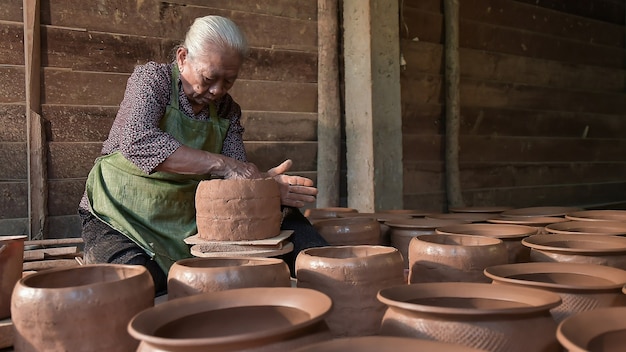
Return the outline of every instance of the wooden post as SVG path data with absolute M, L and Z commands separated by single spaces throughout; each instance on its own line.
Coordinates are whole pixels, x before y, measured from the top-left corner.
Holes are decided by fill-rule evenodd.
M 341 118 L 339 84 L 338 31 L 338 0 L 318 0 L 318 130 L 317 185 L 319 192 L 317 199 L 317 207 L 333 207 L 339 205 L 340 192 L 339 188 L 341 167 L 340 163 L 341 157 Z
M 460 78 L 459 55 L 459 0 L 444 0 L 445 52 L 445 119 L 446 123 L 445 148 L 445 159 L 446 181 L 447 203 L 448 207 L 457 207 L 463 205 L 460 181 L 459 158 L 460 108 L 460 91 L 459 84 Z
M 47 182 L 45 135 L 43 121 L 40 115 L 40 20 L 39 0 L 23 0 L 24 28 L 25 81 L 26 96 L 28 175 L 29 191 L 28 195 L 29 219 L 29 239 L 42 239 L 46 236 L 47 218 Z

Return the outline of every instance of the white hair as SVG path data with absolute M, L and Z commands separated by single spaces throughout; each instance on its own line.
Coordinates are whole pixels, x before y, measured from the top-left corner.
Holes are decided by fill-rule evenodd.
M 194 57 L 201 56 L 206 49 L 207 45 L 212 45 L 222 49 L 234 49 L 243 58 L 248 54 L 248 47 L 246 38 L 234 22 L 229 19 L 224 17 L 211 15 L 203 17 L 196 18 L 190 27 L 186 35 L 183 45 L 187 50 L 190 57 Z

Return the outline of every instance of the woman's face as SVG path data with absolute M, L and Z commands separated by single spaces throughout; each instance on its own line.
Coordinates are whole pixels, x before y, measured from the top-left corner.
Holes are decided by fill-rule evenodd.
M 242 59 L 237 51 L 232 49 L 225 49 L 214 47 L 208 47 L 205 53 L 190 58 L 186 48 L 179 48 L 177 52 L 177 58 L 183 90 L 189 100 L 194 108 L 201 109 L 205 107 L 211 102 L 215 102 L 222 98 L 233 85 L 238 76 L 239 71 L 242 63 Z

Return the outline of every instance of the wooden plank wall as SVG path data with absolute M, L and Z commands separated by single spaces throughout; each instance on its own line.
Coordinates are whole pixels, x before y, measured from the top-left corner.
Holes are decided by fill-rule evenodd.
M 227 16 L 234 20 L 246 34 L 251 47 L 251 53 L 231 93 L 242 107 L 246 146 L 250 159 L 262 169 L 273 167 L 288 157 L 294 160 L 293 171 L 314 178 L 316 174 L 317 78 L 317 0 L 298 1 L 282 0 L 269 2 L 246 0 L 225 2 L 218 0 L 138 0 L 134 1 L 118 0 L 95 3 L 81 0 L 54 1 L 41 0 L 42 42 L 42 115 L 46 122 L 48 149 L 48 167 L 50 231 L 48 238 L 79 236 L 77 206 L 83 192 L 85 179 L 106 138 L 122 97 L 127 79 L 135 65 L 150 61 L 169 62 L 173 47 L 184 38 L 186 29 L 196 17 L 212 14 Z M 0 234 L 24 233 L 28 214 L 27 202 L 26 125 L 24 113 L 24 76 L 22 0 L 4 0 L 0 13 L 0 32 L 2 39 L 0 51 L 0 182 Z
M 626 208 L 626 119 L 624 27 L 625 3 L 617 0 L 579 0 L 557 1 L 531 0 L 464 0 L 460 2 L 461 129 L 460 144 L 461 185 L 466 206 L 506 205 L 517 207 L 563 205 L 573 205 L 591 208 Z M 401 74 L 403 119 L 404 185 L 404 208 L 445 210 L 443 139 L 444 128 L 442 65 L 443 21 L 441 0 L 401 0 L 401 49 L 406 65 Z

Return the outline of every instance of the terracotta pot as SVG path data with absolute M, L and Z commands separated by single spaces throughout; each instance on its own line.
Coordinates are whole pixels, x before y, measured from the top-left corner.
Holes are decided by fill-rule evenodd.
M 480 283 L 445 282 L 447 283 L 426 283 L 397 286 L 381 290 L 378 295 L 379 300 L 388 306 L 381 324 L 381 335 L 401 336 L 441 341 L 489 351 L 515 352 L 538 351 L 560 351 L 560 346 L 556 339 L 556 323 L 551 316 L 549 310 L 560 304 L 561 300 L 557 294 L 537 289 Z
M 409 256 L 408 252 L 410 240 L 419 235 L 434 234 L 436 228 L 455 224 L 468 223 L 468 221 L 456 219 L 452 220 L 434 219 L 416 218 L 414 219 L 396 219 L 385 222 L 385 223 L 390 229 L 390 239 L 391 245 L 399 250 L 403 257 L 405 268 L 409 269 Z
M 509 258 L 508 263 L 514 263 L 529 262 L 530 249 L 521 243 L 522 239 L 538 232 L 538 228 L 520 225 L 492 224 L 460 224 L 447 226 L 436 229 L 436 233 L 443 234 L 459 234 L 483 236 L 497 238 L 503 241 L 507 248 Z
M 530 236 L 522 240 L 523 244 L 531 248 L 530 259 L 533 262 L 560 262 L 587 263 L 604 265 L 626 270 L 626 238 L 615 236 L 577 235 L 550 234 L 548 235 L 536 235 Z
M 24 243 L 26 236 L 21 235 L 17 236 L 0 236 L 0 272 L 1 276 L 0 283 L 0 320 L 4 319 L 10 316 L 11 296 L 14 286 L 22 276 L 24 251 Z
M 591 351 L 614 352 L 623 351 L 626 343 L 626 307 L 614 307 L 610 308 L 602 308 L 578 313 L 566 319 L 558 325 L 557 338 L 565 350 L 572 352 L 584 352 Z
M 297 256 L 295 266 L 298 287 L 315 289 L 328 295 L 333 301 L 333 308 L 326 320 L 333 335 L 338 336 L 360 336 L 376 334 L 379 330 L 380 322 L 386 307 L 376 299 L 376 294 L 380 289 L 405 283 L 401 256 L 397 249 L 391 247 L 377 246 L 340 246 L 311 248 L 301 251 Z
M 477 352 L 484 351 L 460 345 L 414 338 L 386 336 L 365 336 L 361 337 L 350 337 L 338 338 L 310 345 L 296 350 L 295 352 L 379 352 L 383 351 L 406 352 L 424 351 L 433 352 Z
M 388 246 L 391 244 L 390 235 L 390 230 L 389 226 L 385 224 L 385 222 L 397 219 L 410 219 L 412 215 L 401 213 L 339 213 L 337 217 L 342 218 L 365 217 L 374 219 L 378 221 L 380 229 L 379 244 L 381 245 Z
M 571 220 L 584 221 L 617 221 L 626 222 L 626 210 L 586 210 L 588 211 L 569 212 L 565 217 Z
M 50 269 L 29 275 L 19 280 L 12 295 L 11 310 L 14 327 L 14 345 L 16 351 L 83 351 L 87 349 L 94 351 L 131 351 L 138 347 L 138 342 L 129 335 L 126 329 L 128 323 L 134 315 L 154 305 L 154 287 L 152 279 L 145 267 L 136 265 L 100 264 L 92 264 L 70 268 Z
M 508 210 L 501 213 L 502 216 L 513 217 L 562 217 L 569 213 L 574 212 L 580 211 L 583 209 L 576 207 L 550 206 L 541 206 L 535 207 L 520 208 Z
M 309 220 L 314 219 L 319 219 L 334 218 L 338 217 L 338 214 L 343 213 L 356 213 L 359 211 L 356 209 L 345 207 L 325 207 L 323 208 L 309 208 L 304 211 L 304 216 L 308 218 Z
M 340 245 L 378 245 L 380 241 L 380 225 L 376 219 L 365 217 L 356 217 L 352 218 L 335 218 L 322 220 L 315 222 L 313 226 L 326 241 L 331 245 L 339 246 Z
M 568 221 L 566 222 L 558 223 L 547 225 L 545 228 L 548 233 L 563 234 L 572 234 L 595 235 L 608 235 L 621 236 L 626 235 L 626 222 L 612 221 Z
M 591 264 L 544 262 L 523 263 L 494 266 L 485 269 L 485 275 L 493 280 L 494 284 L 512 285 L 539 288 L 559 294 L 563 303 L 552 309 L 551 313 L 556 322 L 560 322 L 564 319 L 578 312 L 606 307 L 621 306 L 626 306 L 626 297 L 621 290 L 626 283 L 626 271 L 601 265 Z
M 420 218 L 418 217 L 423 217 L 428 214 L 431 213 L 423 210 L 407 209 L 384 209 L 379 211 L 379 213 L 387 214 L 400 215 L 407 215 L 411 217 Z
M 409 283 L 442 282 L 450 281 L 469 282 L 492 282 L 483 273 L 484 269 L 490 266 L 508 263 L 508 251 L 502 240 L 490 237 L 470 235 L 455 235 L 434 234 L 430 235 L 420 235 L 411 240 L 409 247 Z
M 202 293 L 249 287 L 291 287 L 289 267 L 282 259 L 272 258 L 264 258 L 216 257 L 214 258 L 192 258 L 180 260 L 173 264 L 168 274 L 168 298 L 172 299 Z
M 513 207 L 507 206 L 472 206 L 468 207 L 449 207 L 449 211 L 453 213 L 488 213 L 497 214 L 509 210 L 513 209 Z
M 138 351 L 147 352 L 245 351 L 289 351 L 304 345 L 329 339 L 331 336 L 324 322 L 324 318 L 331 308 L 332 302 L 328 296 L 318 291 L 300 288 L 270 287 L 272 288 L 245 288 L 199 294 L 168 301 L 145 310 L 135 316 L 128 325 L 128 330 L 132 336 L 141 341 Z
M 469 223 L 481 223 L 485 222 L 489 219 L 495 217 L 495 214 L 485 213 L 478 213 L 462 212 L 457 213 L 434 213 L 426 215 L 425 218 L 430 219 L 456 220 L 463 220 Z
M 498 216 L 500 217 L 492 218 L 486 221 L 489 223 L 502 224 L 508 224 L 530 226 L 536 227 L 538 230 L 538 234 L 543 234 L 547 233 L 544 227 L 550 224 L 564 222 L 568 222 L 569 220 L 562 217 L 510 217 Z

